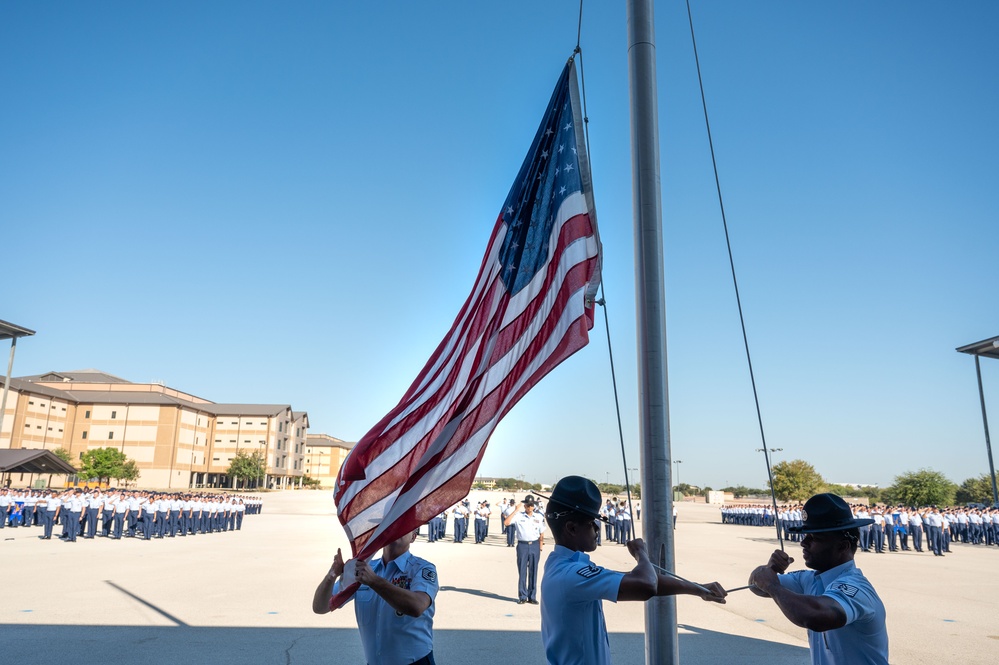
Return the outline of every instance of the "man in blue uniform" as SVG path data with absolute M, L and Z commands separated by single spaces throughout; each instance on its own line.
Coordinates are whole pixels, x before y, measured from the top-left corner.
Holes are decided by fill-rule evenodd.
M 706 600 L 724 603 L 725 591 L 718 583 L 710 583 L 704 587 L 656 573 L 641 539 L 629 541 L 626 545 L 638 564 L 632 571 L 625 573 L 607 570 L 592 563 L 586 553 L 595 551 L 601 498 L 595 483 L 579 476 L 567 476 L 557 483 L 549 500 L 546 518 L 556 544 L 545 565 L 541 598 L 542 637 L 548 663 L 555 665 L 610 664 L 610 650 L 601 601 L 644 601 L 655 596 L 686 594 L 697 595 Z
M 754 570 L 748 579 L 756 595 L 771 598 L 791 622 L 808 630 L 812 665 L 888 665 L 888 639 L 884 606 L 871 584 L 853 562 L 859 540 L 859 529 L 871 523 L 872 519 L 855 519 L 846 503 L 839 496 L 827 493 L 813 496 L 805 503 L 803 525 L 797 529 L 805 535 L 801 542 L 804 564 L 813 571 L 799 571 L 783 574 L 793 560 L 783 551 L 775 550 L 767 564 Z
M 504 526 L 514 526 L 517 543 L 516 547 L 517 563 L 519 573 L 518 588 L 518 604 L 538 604 L 536 596 L 538 566 L 540 561 L 540 554 L 544 544 L 545 522 L 541 515 L 535 512 L 536 503 L 533 496 L 528 495 L 522 503 L 518 503 L 513 511 L 504 521 Z
M 418 530 L 384 546 L 381 559 L 356 562 L 355 575 L 361 585 L 353 598 L 355 612 L 366 661 L 371 665 L 434 665 L 432 629 L 436 595 L 439 588 L 436 569 L 433 564 L 410 553 L 410 546 L 418 534 Z M 331 567 L 315 591 L 312 608 L 316 614 L 329 613 L 329 601 L 340 590 L 338 579 L 344 572 L 344 562 L 339 548 Z

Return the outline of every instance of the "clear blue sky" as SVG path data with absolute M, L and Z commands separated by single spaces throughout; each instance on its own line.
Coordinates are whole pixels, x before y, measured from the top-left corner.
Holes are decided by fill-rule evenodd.
M 355 441 L 397 402 L 450 324 L 472 284 L 491 227 L 528 147 L 558 75 L 576 42 L 576 1 L 422 2 L 2 3 L 0 7 L 0 249 L 4 271 L 0 317 L 39 331 L 19 344 L 14 375 L 93 367 L 136 381 L 158 380 L 218 402 L 287 403 L 309 412 L 313 430 Z M 953 348 L 999 334 L 997 238 L 999 7 L 995 2 L 813 3 L 694 0 L 695 26 L 768 442 L 784 458 L 806 458 L 830 481 L 888 484 L 900 472 L 931 466 L 958 482 L 988 470 L 973 361 Z M 658 3 L 657 30 L 672 448 L 683 482 L 764 486 L 766 476 L 715 192 L 684 6 L 675 1 Z M 630 467 L 638 467 L 633 249 L 626 38 L 623 2 L 588 1 L 582 39 L 596 204 L 605 253 L 605 280 Z M 480 473 L 549 482 L 570 472 L 618 482 L 623 476 L 601 315 L 589 345 L 537 386 L 498 427 Z M 983 362 L 986 397 L 999 434 L 999 361 Z

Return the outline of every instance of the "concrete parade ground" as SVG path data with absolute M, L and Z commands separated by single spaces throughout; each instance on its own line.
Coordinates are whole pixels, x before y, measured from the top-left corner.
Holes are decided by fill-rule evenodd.
M 0 530 L 0 583 L 1 663 L 30 665 L 56 663 L 164 665 L 178 663 L 221 665 L 364 663 L 352 606 L 320 617 L 311 612 L 311 599 L 338 546 L 349 556 L 347 541 L 335 516 L 331 492 L 291 491 L 265 494 L 263 514 L 245 517 L 242 531 L 153 541 L 96 539 L 69 543 L 39 540 L 40 527 Z M 911 552 L 857 555 L 857 563 L 877 589 L 887 608 L 891 663 L 898 665 L 960 662 L 965 665 L 999 663 L 999 549 L 953 544 L 953 553 L 942 558 Z M 494 509 L 488 542 L 476 545 L 470 536 L 462 545 L 451 542 L 451 519 L 446 540 L 431 544 L 421 536 L 412 551 L 436 564 L 441 585 L 435 617 L 435 655 L 438 663 L 544 665 L 538 606 L 517 604 L 515 550 L 504 545 L 497 515 L 501 493 L 472 493 L 472 501 L 487 497 Z M 744 591 L 733 592 L 725 606 L 681 596 L 677 602 L 681 664 L 733 663 L 777 665 L 808 663 L 806 632 L 789 624 L 773 603 Z M 698 582 L 718 580 L 726 589 L 745 585 L 751 569 L 765 562 L 777 543 L 773 529 L 721 524 L 718 507 L 681 503 L 676 538 L 677 574 Z M 642 603 L 604 603 L 614 664 L 644 664 L 644 615 Z M 592 556 L 597 565 L 628 571 L 634 564 L 623 546 L 603 544 Z M 794 570 L 802 568 L 799 545 L 787 543 Z M 554 545 L 546 540 L 542 560 Z

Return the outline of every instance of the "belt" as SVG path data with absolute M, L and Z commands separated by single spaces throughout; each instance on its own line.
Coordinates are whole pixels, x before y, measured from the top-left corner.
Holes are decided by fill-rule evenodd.
M 518 541 L 518 544 L 528 544 L 528 545 L 537 543 L 538 541 L 536 540 L 534 541 Z

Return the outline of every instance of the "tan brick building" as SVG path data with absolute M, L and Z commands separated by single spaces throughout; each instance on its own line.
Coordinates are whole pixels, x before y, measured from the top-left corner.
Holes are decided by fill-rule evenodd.
M 224 473 L 238 450 L 263 453 L 266 460 L 266 476 L 261 485 L 278 489 L 300 484 L 303 475 L 309 424 L 307 412 L 293 411 L 289 404 L 220 404 L 155 383 L 138 384 L 93 369 L 70 372 L 55 372 L 12 379 L 0 439 L 0 448 L 67 449 L 74 464 L 91 448 L 116 447 L 137 463 L 140 470 L 139 486 L 155 488 L 232 488 L 232 481 Z
M 336 477 L 347 455 L 355 444 L 346 442 L 326 434 L 309 434 L 305 449 L 305 474 L 311 478 L 319 480 L 321 487 L 330 489 L 335 488 Z

